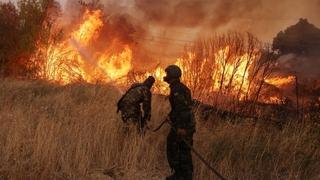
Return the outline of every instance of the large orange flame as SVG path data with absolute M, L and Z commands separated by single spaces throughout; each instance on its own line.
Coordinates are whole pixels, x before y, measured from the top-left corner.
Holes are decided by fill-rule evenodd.
M 215 73 L 213 77 L 217 77 L 218 78 L 223 76 L 224 78 L 223 82 L 215 81 L 213 86 L 214 86 L 215 91 L 222 87 L 220 86 L 231 88 L 233 88 L 233 90 L 239 90 L 241 87 L 243 91 L 246 92 L 248 91 L 249 83 L 249 71 L 248 71 L 250 64 L 249 59 L 250 61 L 250 58 L 248 54 L 244 54 L 238 57 L 234 58 L 233 57 L 234 61 L 228 61 L 224 60 L 229 56 L 230 51 L 230 47 L 228 46 L 223 49 L 219 50 L 215 55 L 216 56 Z M 231 82 L 232 80 L 232 84 L 228 84 Z
M 56 81 L 60 83 L 65 84 L 80 80 L 92 83 L 99 81 L 108 82 L 113 81 L 126 75 L 131 69 L 132 51 L 129 46 L 126 46 L 122 52 L 115 54 L 109 54 L 108 52 L 100 53 L 92 52 L 90 46 L 97 38 L 101 29 L 104 25 L 102 18 L 102 10 L 91 11 L 87 10 L 83 15 L 82 22 L 76 30 L 71 33 L 68 39 L 59 44 L 50 46 L 47 53 L 48 58 L 47 59 L 45 70 L 47 78 L 50 80 Z
M 214 55 L 214 60 L 210 60 L 215 64 L 211 65 L 208 59 L 202 59 L 199 70 L 204 73 L 210 73 L 211 81 L 211 89 L 216 92 L 222 90 L 229 89 L 230 92 L 236 92 L 241 91 L 240 96 L 244 95 L 249 89 L 249 71 L 251 64 L 251 60 L 256 58 L 256 54 L 251 57 L 246 53 L 238 56 L 231 54 L 230 50 L 230 46 L 227 46 L 217 51 Z M 188 58 L 179 58 L 175 64 L 181 67 L 185 71 L 182 73 L 190 73 L 190 68 L 183 68 L 186 66 L 196 59 L 196 55 L 192 53 L 188 53 Z M 205 72 L 204 69 L 207 66 L 213 66 L 212 72 Z M 237 56 L 231 58 L 229 56 Z

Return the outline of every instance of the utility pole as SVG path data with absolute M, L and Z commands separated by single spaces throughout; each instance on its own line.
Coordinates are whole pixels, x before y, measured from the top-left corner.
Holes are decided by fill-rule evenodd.
M 299 108 L 300 110 L 299 103 L 299 89 L 298 85 L 299 87 L 298 81 L 298 77 L 296 73 L 295 74 L 295 83 L 296 89 L 295 87 L 296 93 L 296 114 L 299 121 L 300 121 L 300 115 Z

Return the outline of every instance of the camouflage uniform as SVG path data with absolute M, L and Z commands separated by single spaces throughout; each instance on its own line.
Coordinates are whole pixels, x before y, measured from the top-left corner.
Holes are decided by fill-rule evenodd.
M 167 138 L 167 157 L 170 167 L 174 170 L 175 174 L 173 179 L 192 180 L 193 168 L 191 149 L 187 145 L 177 134 L 177 129 L 181 128 L 186 130 L 187 135 L 183 137 L 191 146 L 193 143 L 193 134 L 195 131 L 195 121 L 191 106 L 192 106 L 192 102 L 191 93 L 189 89 L 177 79 L 174 82 L 170 83 L 170 92 L 169 99 L 172 109 L 169 115 L 172 125 L 172 127 Z
M 118 105 L 118 112 L 120 109 L 123 122 L 126 123 L 132 122 L 137 124 L 138 128 L 138 130 L 142 131 L 146 122 L 146 121 L 150 120 L 151 114 L 151 93 L 149 88 L 142 83 L 136 83 L 138 84 L 133 84 L 123 97 L 119 100 Z M 141 103 L 142 104 L 143 114 L 141 111 Z

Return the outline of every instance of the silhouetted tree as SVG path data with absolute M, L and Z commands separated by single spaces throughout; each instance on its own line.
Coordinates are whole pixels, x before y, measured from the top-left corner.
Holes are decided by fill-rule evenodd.
M 15 58 L 16 54 L 15 54 L 17 42 L 18 42 L 19 22 L 18 12 L 15 6 L 11 2 L 9 3 L 0 3 L 0 76 L 3 76 L 9 73 L 7 71 L 9 60 Z
M 289 27 L 284 31 L 279 32 L 277 35 L 274 39 L 273 44 L 273 49 L 275 50 L 279 50 L 281 54 L 286 54 L 293 53 L 299 55 L 303 55 L 307 56 L 309 55 L 320 54 L 320 29 L 311 24 L 306 20 L 308 19 L 300 19 L 298 23 L 294 25 Z

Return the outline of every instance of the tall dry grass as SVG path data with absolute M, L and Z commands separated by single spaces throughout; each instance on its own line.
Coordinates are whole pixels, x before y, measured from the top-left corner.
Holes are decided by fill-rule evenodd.
M 125 131 L 116 110 L 115 104 L 121 95 L 114 87 L 106 85 L 94 85 L 78 84 L 61 87 L 38 81 L 32 82 L 1 80 L 0 93 L 0 179 L 102 179 L 155 180 L 162 179 L 170 173 L 166 160 L 165 149 L 165 142 L 169 127 L 165 127 L 156 133 L 148 132 L 144 138 L 136 135 L 135 127 L 131 127 L 129 132 Z M 203 122 L 197 118 L 197 131 L 195 135 L 195 146 L 222 174 L 231 179 L 320 179 L 320 128 L 309 125 L 300 125 L 293 123 L 280 130 L 271 126 L 257 125 L 246 120 L 241 123 L 233 124 L 227 121 L 212 121 Z M 151 127 L 155 127 L 165 116 L 170 109 L 166 99 L 159 96 L 153 96 Z M 215 176 L 194 156 L 195 180 L 215 179 Z

